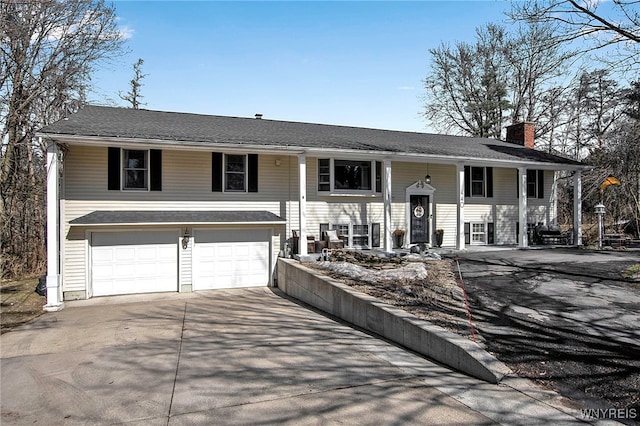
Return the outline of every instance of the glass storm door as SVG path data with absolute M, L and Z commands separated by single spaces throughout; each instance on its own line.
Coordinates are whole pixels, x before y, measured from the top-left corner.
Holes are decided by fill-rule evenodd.
M 429 196 L 423 195 L 411 195 L 410 198 L 410 244 L 421 243 L 428 243 L 429 241 L 428 234 L 429 236 L 428 212 L 429 200 Z

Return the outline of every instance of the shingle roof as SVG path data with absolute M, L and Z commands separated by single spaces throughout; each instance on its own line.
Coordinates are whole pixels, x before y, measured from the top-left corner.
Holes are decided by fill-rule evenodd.
M 86 106 L 70 117 L 43 128 L 39 133 L 45 135 L 61 135 L 170 141 L 174 143 L 227 144 L 232 146 L 322 148 L 334 150 L 371 151 L 451 157 L 535 162 L 579 166 L 579 162 L 513 144 L 492 139 L 353 127 L 260 119 L 231 117 L 95 106 Z
M 285 223 L 284 219 L 268 211 L 96 211 L 70 221 L 70 225 L 84 225 L 84 226 L 138 224 L 197 224 L 238 223 L 248 224 L 253 223 L 272 224 Z

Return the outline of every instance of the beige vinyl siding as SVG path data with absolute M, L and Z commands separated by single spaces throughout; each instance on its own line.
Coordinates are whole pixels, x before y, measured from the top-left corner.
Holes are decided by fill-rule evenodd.
M 63 278 L 63 292 L 85 292 L 86 299 L 86 283 L 88 279 L 88 269 L 86 265 L 88 254 L 88 244 L 86 238 L 86 229 L 71 228 L 70 230 L 68 226 L 65 233 L 66 237 L 64 243 Z
M 519 201 L 517 195 L 517 168 L 493 168 L 493 198 L 473 197 L 465 197 L 465 222 L 493 222 L 495 227 L 495 244 L 499 245 L 512 244 L 517 244 L 516 231 L 518 220 Z M 550 207 L 553 185 L 553 171 L 544 171 L 544 198 L 540 199 L 532 197 L 527 199 L 527 207 L 528 223 L 535 223 L 542 222 L 548 224 L 555 220 L 554 213 Z
M 297 221 L 297 202 L 289 204 L 290 191 L 294 191 L 293 199 L 297 200 L 297 160 L 275 155 L 259 155 L 259 193 L 215 193 L 211 191 L 211 154 L 207 152 L 195 152 L 164 150 L 162 161 L 162 191 L 107 191 L 107 147 L 71 146 L 65 158 L 63 213 L 64 233 L 63 292 L 85 292 L 88 273 L 88 244 L 86 240 L 87 228 L 69 226 L 69 221 L 99 210 L 263 210 L 271 212 L 287 220 L 291 213 Z M 180 247 L 180 285 L 189 285 L 192 279 L 191 262 L 187 260 L 190 250 L 184 251 Z M 285 238 L 284 227 L 274 228 L 273 249 L 274 263 Z M 291 178 L 290 162 L 294 165 L 292 180 Z M 278 158 L 281 166 L 275 165 Z
M 108 191 L 107 186 L 107 147 L 71 146 L 65 158 L 65 195 L 67 199 L 79 200 L 132 201 L 217 201 L 282 201 L 288 199 L 287 192 L 282 190 L 290 187 L 290 175 L 287 158 L 282 156 L 260 154 L 258 158 L 259 180 L 259 191 L 255 193 L 211 192 L 212 169 L 211 152 L 163 150 L 162 163 L 162 191 Z M 294 169 L 292 185 L 297 183 L 297 162 L 294 157 Z M 279 158 L 280 166 L 275 165 Z M 291 187 L 297 192 L 298 187 Z
M 518 205 L 511 205 L 504 204 L 496 206 L 495 224 L 495 243 L 499 245 L 510 244 L 517 244 L 516 233 L 519 209 Z
M 444 229 L 443 242 L 443 246 L 456 246 L 457 224 L 457 204 L 437 204 L 435 207 L 435 212 L 437 220 L 433 229 Z

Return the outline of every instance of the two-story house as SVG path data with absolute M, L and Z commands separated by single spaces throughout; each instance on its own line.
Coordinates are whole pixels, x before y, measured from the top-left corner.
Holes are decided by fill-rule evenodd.
M 63 301 L 97 296 L 149 292 L 172 292 L 272 284 L 277 256 L 288 252 L 294 230 L 302 243 L 312 236 L 319 241 L 325 231 L 335 229 L 346 247 L 393 250 L 393 230 L 405 230 L 404 247 L 420 243 L 433 244 L 436 230 L 443 230 L 443 246 L 461 250 L 470 245 L 527 245 L 527 225 L 538 223 L 553 224 L 556 220 L 556 177 L 559 171 L 573 173 L 575 199 L 575 245 L 580 243 L 580 195 L 583 164 L 536 150 L 531 123 L 521 123 L 507 128 L 507 141 L 466 137 L 269 120 L 260 118 L 241 118 L 92 106 L 87 106 L 76 113 L 41 130 L 39 135 L 47 145 L 48 183 L 48 310 L 61 309 Z M 307 254 L 308 244 L 296 244 L 300 255 Z

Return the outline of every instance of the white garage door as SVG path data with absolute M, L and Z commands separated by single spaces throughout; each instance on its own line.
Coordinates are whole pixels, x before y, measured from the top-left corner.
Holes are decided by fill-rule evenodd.
M 178 252 L 177 241 L 179 236 L 177 231 L 150 231 L 148 232 L 126 232 L 92 233 L 92 266 L 91 270 L 93 295 L 98 296 L 139 293 L 178 291 L 178 267 L 177 256 Z
M 193 290 L 199 290 L 227 288 L 265 286 L 269 284 L 270 256 L 270 232 L 266 230 L 218 230 L 216 231 L 196 231 L 193 262 Z

